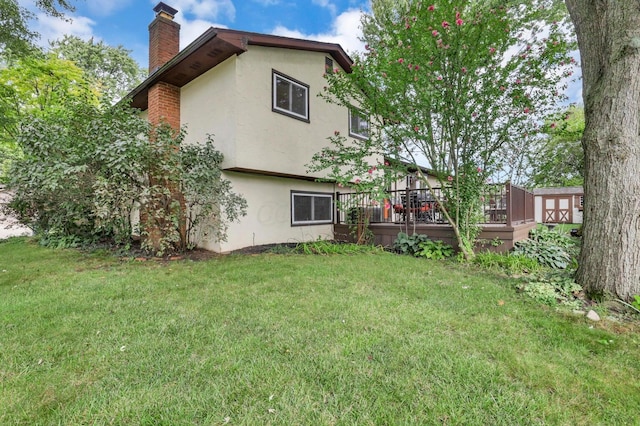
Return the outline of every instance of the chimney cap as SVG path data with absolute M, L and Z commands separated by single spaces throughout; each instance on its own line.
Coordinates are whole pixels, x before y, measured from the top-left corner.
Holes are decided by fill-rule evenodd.
M 153 9 L 153 10 L 157 15 L 164 14 L 168 15 L 171 19 L 179 12 L 175 9 L 170 6 L 169 6 L 163 2 L 159 2 Z

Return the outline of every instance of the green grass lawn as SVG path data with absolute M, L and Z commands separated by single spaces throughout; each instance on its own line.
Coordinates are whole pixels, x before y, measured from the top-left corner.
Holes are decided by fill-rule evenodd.
M 108 256 L 46 249 L 20 238 L 0 242 L 0 425 L 142 424 L 151 425 L 281 424 L 498 425 L 532 424 L 609 425 L 640 423 L 640 335 L 621 323 L 591 323 L 583 317 L 543 307 L 515 292 L 513 281 L 450 262 L 435 262 L 383 253 L 346 256 L 265 255 L 220 257 L 201 262 L 180 261 L 168 263 L 123 261 Z

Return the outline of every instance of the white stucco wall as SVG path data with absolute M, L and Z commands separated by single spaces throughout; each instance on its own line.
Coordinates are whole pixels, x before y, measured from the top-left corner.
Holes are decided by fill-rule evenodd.
M 307 175 L 306 164 L 310 162 L 312 155 L 329 144 L 327 138 L 337 130 L 348 136 L 348 113 L 346 109 L 326 102 L 317 96 L 326 84 L 324 77 L 326 53 L 311 52 L 255 46 L 250 46 L 248 52 L 237 58 L 237 81 L 240 88 L 238 95 L 238 104 L 242 106 L 242 113 L 237 116 L 237 138 L 236 143 L 238 167 L 298 175 Z M 272 111 L 272 69 L 308 85 L 309 123 Z
M 232 57 L 183 87 L 181 91 L 181 123 L 187 126 L 186 143 L 204 142 L 207 134 L 213 134 L 216 147 L 225 155 L 224 168 L 241 168 L 303 176 L 307 175 L 306 165 L 313 155 L 329 143 L 327 139 L 336 130 L 348 136 L 348 113 L 346 109 L 327 103 L 317 96 L 326 83 L 323 77 L 326 54 L 249 45 L 249 51 L 241 55 Z M 272 111 L 272 69 L 309 85 L 309 123 Z
M 225 160 L 223 167 L 234 167 L 236 163 L 236 138 L 238 102 L 237 103 L 238 88 L 236 81 L 236 57 L 234 56 L 225 61 L 183 87 L 181 91 L 181 124 L 187 127 L 187 134 L 184 143 L 201 143 L 205 141 L 208 134 L 213 135 L 214 143 L 217 149 L 223 153 Z
M 232 182 L 234 192 L 241 194 L 246 198 L 248 203 L 247 216 L 243 217 L 240 222 L 230 224 L 227 242 L 218 243 L 213 241 L 201 242 L 200 246 L 213 251 L 226 252 L 250 246 L 277 243 L 295 243 L 299 242 L 333 238 L 333 225 L 329 224 L 305 226 L 291 226 L 291 191 L 308 191 L 335 194 L 335 188 L 333 184 L 310 182 L 300 180 L 233 172 L 225 172 L 224 177 Z

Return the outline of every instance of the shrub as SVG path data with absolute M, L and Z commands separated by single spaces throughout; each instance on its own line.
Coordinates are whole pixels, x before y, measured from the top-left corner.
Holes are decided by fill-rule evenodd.
M 430 240 L 428 239 L 427 235 L 421 234 L 414 234 L 410 236 L 404 232 L 400 232 L 395 240 L 393 245 L 393 249 L 397 252 L 402 254 L 406 254 L 414 256 L 420 251 L 420 244 Z
M 548 228 L 544 227 L 538 227 L 538 228 L 531 230 L 529 234 L 529 238 L 542 243 L 551 244 L 558 246 L 564 249 L 569 249 L 575 247 L 575 241 L 570 238 L 567 234 L 553 230 L 549 230 Z
M 531 231 L 529 239 L 515 243 L 514 254 L 522 255 L 535 260 L 541 265 L 550 267 L 556 269 L 565 269 L 571 264 L 572 256 L 576 254 L 577 247 L 574 241 L 567 235 L 541 227 Z
M 549 243 L 545 243 L 530 239 L 517 242 L 514 249 L 513 254 L 520 255 L 533 259 L 543 266 L 547 266 L 556 269 L 565 269 L 570 264 L 571 258 L 567 251 L 558 246 Z
M 429 240 L 418 243 L 419 248 L 415 255 L 417 257 L 424 257 L 428 259 L 441 260 L 450 257 L 454 255 L 454 250 L 450 245 L 446 244 L 441 241 L 436 241 Z
M 154 128 L 127 107 L 111 107 L 102 109 L 90 104 L 70 104 L 65 114 L 51 114 L 35 118 L 22 126 L 17 140 L 24 155 L 13 162 L 8 187 L 15 192 L 10 207 L 20 220 L 35 231 L 42 243 L 52 246 L 67 246 L 86 245 L 96 241 L 108 241 L 124 246 L 130 244 L 134 233 L 134 212 L 140 212 L 140 233 L 143 237 L 143 247 L 157 254 L 193 247 L 193 238 L 206 238 L 208 234 L 224 241 L 227 223 L 245 214 L 246 201 L 231 191 L 231 184 L 221 177 L 222 154 L 215 150 L 210 137 L 203 145 L 183 145 L 184 130 L 177 134 L 165 124 Z
M 454 255 L 454 251 L 452 247 L 440 241 L 432 241 L 424 234 L 414 234 L 410 236 L 406 233 L 400 232 L 393 244 L 393 249 L 398 253 L 410 255 L 417 257 L 424 257 L 430 259 L 442 259 L 450 257 Z

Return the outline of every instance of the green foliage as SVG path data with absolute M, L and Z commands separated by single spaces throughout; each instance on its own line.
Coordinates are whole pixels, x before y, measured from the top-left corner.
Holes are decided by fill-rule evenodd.
M 541 148 L 532 152 L 529 162 L 533 168 L 531 179 L 531 185 L 539 187 L 582 186 L 584 179 L 584 154 L 581 142 L 585 124 L 584 117 L 584 108 L 570 107 L 569 109 L 548 119 L 545 128 L 547 135 L 543 140 Z
M 540 265 L 550 267 L 556 269 L 564 269 L 571 265 L 572 259 L 572 254 L 575 254 L 577 247 L 572 239 L 568 236 L 564 234 L 546 229 L 545 227 L 540 227 L 530 231 L 530 239 L 516 242 L 513 253 L 525 256 L 536 260 Z
M 140 67 L 130 55 L 131 51 L 121 46 L 113 47 L 106 44 L 102 41 L 96 42 L 92 39 L 85 41 L 76 36 L 66 35 L 61 39 L 51 43 L 50 53 L 57 57 L 71 62 L 84 71 L 85 78 L 89 81 L 92 87 L 108 102 L 117 101 L 144 80 L 147 75 L 146 70 Z
M 9 56 L 0 71 L 0 180 L 4 180 L 11 162 L 23 155 L 16 139 L 22 122 L 28 123 L 34 116 L 41 117 L 51 113 L 64 114 L 64 110 L 71 100 L 108 108 L 137 84 L 144 79 L 146 74 L 130 56 L 130 52 L 121 47 L 114 48 L 101 42 L 85 41 L 73 36 L 66 36 L 62 39 L 53 43 L 49 52 L 17 57 Z
M 223 179 L 221 165 L 224 158 L 222 154 L 215 149 L 212 136 L 208 135 L 206 141 L 201 144 L 182 145 L 179 153 L 180 181 L 180 189 L 185 198 L 186 216 L 186 247 L 193 247 L 197 241 L 205 240 L 213 237 L 216 241 L 225 241 L 229 222 L 238 221 L 240 217 L 246 214 L 247 202 L 243 197 L 233 192 L 230 181 Z
M 464 246 L 466 252 L 473 253 L 473 248 L 481 231 L 481 227 L 479 223 L 484 220 L 481 202 L 481 195 L 484 191 L 486 184 L 486 176 L 481 168 L 477 167 L 474 162 L 466 162 L 460 166 L 461 173 L 451 177 L 451 181 L 449 185 L 445 185 L 442 189 L 444 196 L 446 209 L 457 225 L 460 235 L 459 239 Z
M 346 243 L 341 243 L 328 240 L 319 240 L 316 241 L 300 243 L 292 250 L 295 253 L 305 254 L 309 255 L 313 254 L 318 255 L 349 255 L 365 253 L 383 253 L 384 251 L 380 246 Z
M 415 234 L 409 235 L 403 232 L 400 232 L 397 237 L 393 244 L 393 249 L 397 252 L 403 254 L 414 256 L 420 251 L 420 244 L 429 241 L 428 236 L 424 234 Z
M 640 310 L 640 295 L 634 295 L 633 298 L 634 299 L 631 303 L 631 304 L 636 310 Z
M 562 96 L 558 86 L 569 74 L 572 61 L 569 52 L 573 47 L 570 27 L 564 19 L 558 19 L 558 8 L 547 8 L 549 2 L 515 2 L 501 3 L 445 0 L 433 5 L 422 2 L 374 2 L 374 14 L 363 17 L 363 34 L 367 53 L 357 56 L 351 74 L 335 70 L 326 74 L 328 84 L 320 95 L 329 102 L 359 111 L 371 121 L 370 138 L 349 140 L 337 135 L 331 138 L 332 145 L 313 158 L 312 170 L 328 169 L 330 177 L 340 182 L 370 181 L 367 167 L 379 170 L 383 157 L 403 161 L 417 167 L 417 158 L 425 158 L 443 188 L 450 188 L 445 201 L 437 198 L 443 214 L 457 232 L 458 245 L 466 257 L 471 259 L 480 217 L 478 205 L 482 183 L 501 166 L 501 148 L 518 143 L 526 146 L 540 134 L 539 121 L 557 109 L 557 102 Z M 393 167 L 401 161 L 392 161 L 387 165 L 393 178 L 400 175 L 403 169 Z
M 21 128 L 21 123 L 27 126 L 32 119 L 39 117 L 44 117 L 51 114 L 64 114 L 65 105 L 72 101 L 95 105 L 98 101 L 95 95 L 84 78 L 82 70 L 70 62 L 50 56 L 37 56 L 33 55 L 10 61 L 6 67 L 0 68 L 0 180 L 5 180 L 11 162 L 21 157 L 22 151 L 17 139 Z
M 35 52 L 34 41 L 40 36 L 36 33 L 28 28 L 28 21 L 37 18 L 34 14 L 21 6 L 21 2 L 16 0 L 0 0 L 0 55 L 12 54 L 22 56 Z M 58 18 L 63 17 L 63 11 L 73 11 L 72 3 L 67 0 L 36 0 L 35 5 L 43 12 L 47 15 Z
M 417 234 L 417 233 L 410 235 L 400 232 L 393 244 L 393 248 L 396 252 L 417 257 L 421 257 L 438 260 L 447 258 L 453 256 L 455 253 L 452 247 L 440 241 L 431 241 L 426 234 Z
M 483 253 L 478 253 L 474 259 L 474 263 L 486 269 L 492 269 L 496 268 L 501 270 L 510 275 L 515 275 L 526 274 L 540 270 L 540 265 L 536 260 L 523 255 L 511 253 L 504 253 L 482 252 Z
M 519 290 L 524 292 L 528 296 L 544 304 L 551 306 L 562 305 L 575 308 L 580 307 L 580 302 L 579 297 L 582 291 L 581 286 L 576 283 L 572 274 L 567 273 L 563 271 L 560 272 L 557 271 L 544 274 L 533 275 L 524 279 L 522 283 L 518 285 Z
M 416 257 L 422 257 L 435 260 L 440 260 L 451 257 L 456 253 L 451 246 L 441 241 L 426 240 L 418 243 L 418 250 L 415 254 Z
M 557 269 L 563 269 L 568 267 L 571 260 L 570 256 L 565 249 L 553 244 L 545 242 L 541 242 L 531 239 L 520 241 L 515 244 L 513 253 L 519 255 L 525 256 L 535 260 L 541 265 Z
M 193 247 L 193 238 L 203 239 L 210 235 L 220 240 L 225 239 L 226 221 L 235 220 L 246 210 L 246 201 L 232 192 L 229 183 L 221 178 L 220 165 L 223 156 L 214 149 L 210 138 L 201 146 L 187 146 L 179 150 L 184 133 L 176 134 L 166 126 L 153 128 L 134 111 L 126 107 L 101 108 L 71 100 L 60 113 L 51 112 L 23 126 L 18 136 L 18 142 L 24 155 L 12 165 L 8 187 L 15 193 L 10 206 L 23 223 L 31 227 L 43 241 L 58 246 L 69 241 L 86 244 L 102 239 L 122 245 L 129 244 L 134 233 L 143 235 L 143 248 L 158 254 Z M 141 228 L 137 227 L 136 217 L 139 211 Z

